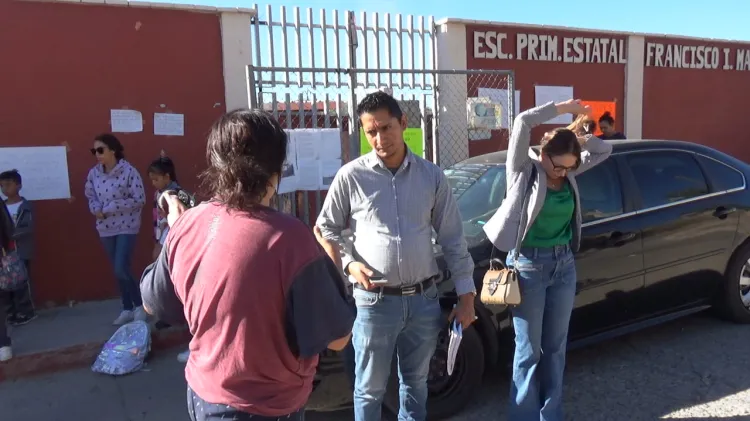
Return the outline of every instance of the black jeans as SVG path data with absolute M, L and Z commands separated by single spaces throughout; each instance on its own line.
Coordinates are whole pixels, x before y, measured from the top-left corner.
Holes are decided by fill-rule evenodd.
M 26 286 L 18 290 L 14 291 L 8 293 L 8 313 L 11 315 L 33 316 L 35 314 L 35 310 L 32 299 L 31 284 L 31 265 L 29 260 L 24 260 L 29 280 L 27 282 Z
M 209 403 L 200 398 L 188 385 L 187 392 L 187 402 L 189 414 L 192 421 L 218 421 L 222 420 L 229 421 L 231 420 L 236 421 L 304 421 L 304 408 L 290 414 L 277 417 L 270 417 L 255 415 L 249 413 L 243 412 L 226 405 Z
M 9 293 L 5 291 L 0 291 L 0 347 L 11 346 L 11 341 L 8 335 L 7 324 L 7 312 L 9 297 Z

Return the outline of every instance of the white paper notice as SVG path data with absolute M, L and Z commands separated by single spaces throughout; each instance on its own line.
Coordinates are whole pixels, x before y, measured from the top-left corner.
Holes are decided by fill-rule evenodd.
M 302 160 L 310 160 L 314 161 L 318 159 L 319 155 L 318 152 L 318 148 L 320 148 L 321 138 L 321 133 L 317 130 L 303 129 L 301 130 L 293 130 L 292 133 L 295 138 L 296 142 L 298 162 Z
M 320 129 L 320 151 L 319 155 L 321 159 L 337 159 L 341 157 L 341 131 L 338 129 Z
M 551 101 L 555 103 L 563 102 L 574 98 L 573 86 L 549 86 L 537 85 L 535 88 L 535 102 L 536 106 L 541 106 Z M 570 114 L 562 114 L 545 123 L 546 124 L 571 124 L 573 116 Z
M 320 168 L 318 160 L 302 159 L 298 153 L 298 181 L 297 185 L 299 190 L 308 191 L 315 191 L 319 190 L 320 176 Z
M 111 131 L 114 133 L 126 133 L 143 132 L 143 120 L 141 112 L 135 110 L 119 109 L 110 109 L 110 117 Z
M 184 114 L 166 113 L 154 113 L 154 135 L 177 136 L 184 136 Z
M 296 137 L 292 135 L 292 131 L 286 130 L 288 139 L 286 159 L 283 166 L 281 179 L 278 188 L 278 193 L 283 194 L 296 191 L 298 187 L 297 153 L 296 142 Z
M 328 189 L 331 185 L 334 178 L 337 172 L 341 167 L 341 161 L 339 158 L 333 159 L 319 160 L 320 170 L 320 189 Z
M 520 104 L 521 90 L 515 90 L 514 105 L 514 112 L 513 116 L 509 111 L 508 102 L 508 89 L 478 88 L 478 97 L 488 97 L 493 103 L 500 104 L 502 108 L 502 123 L 501 128 L 508 129 L 510 126 L 511 119 L 515 118 L 520 112 Z
M 33 200 L 68 199 L 71 197 L 67 159 L 67 148 L 63 146 L 51 146 L 47 147 L 12 147 L 0 148 L 0 172 L 14 169 L 18 170 L 23 180 L 23 186 L 21 193 L 26 199 Z

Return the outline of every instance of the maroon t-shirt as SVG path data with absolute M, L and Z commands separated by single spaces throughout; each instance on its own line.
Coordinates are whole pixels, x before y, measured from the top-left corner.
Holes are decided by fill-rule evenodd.
M 146 269 L 141 283 L 144 305 L 161 320 L 179 322 L 184 316 L 193 336 L 190 346 L 191 353 L 186 369 L 186 381 L 198 396 L 211 403 L 224 404 L 248 413 L 264 416 L 281 416 L 302 408 L 310 395 L 319 355 L 331 341 L 346 336 L 351 330 L 354 318 L 338 269 L 319 246 L 310 229 L 294 217 L 266 208 L 249 212 L 229 211 L 217 202 L 208 202 L 187 211 L 171 228 L 164 248 L 158 260 Z

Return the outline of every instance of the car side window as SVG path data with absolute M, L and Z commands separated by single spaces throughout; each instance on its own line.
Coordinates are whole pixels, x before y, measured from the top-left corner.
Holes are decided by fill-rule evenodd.
M 597 220 L 619 215 L 623 213 L 623 200 L 620 179 L 617 167 L 614 160 L 608 160 L 576 177 L 579 193 L 579 199 L 581 204 L 582 218 L 583 223 L 596 221 Z
M 720 192 L 736 188 L 742 188 L 745 182 L 743 175 L 737 170 L 727 165 L 713 159 L 700 155 L 696 156 L 699 161 L 712 185 L 713 192 Z
M 628 154 L 627 159 L 628 164 L 633 174 L 642 197 L 642 204 L 641 209 L 645 209 L 663 205 L 704 195 L 709 193 L 708 184 L 699 165 L 691 153 L 675 151 L 659 151 L 657 152 L 645 152 Z

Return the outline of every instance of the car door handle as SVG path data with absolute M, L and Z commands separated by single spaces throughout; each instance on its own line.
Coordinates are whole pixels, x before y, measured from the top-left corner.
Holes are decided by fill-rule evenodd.
M 728 207 L 720 206 L 722 207 L 718 207 L 713 213 L 713 216 L 720 219 L 725 219 L 732 213 L 736 212 L 738 208 L 732 207 Z
M 623 233 L 618 231 L 611 234 L 611 235 L 608 241 L 608 247 L 620 247 L 631 241 L 636 238 L 636 233 L 631 232 L 627 233 Z

